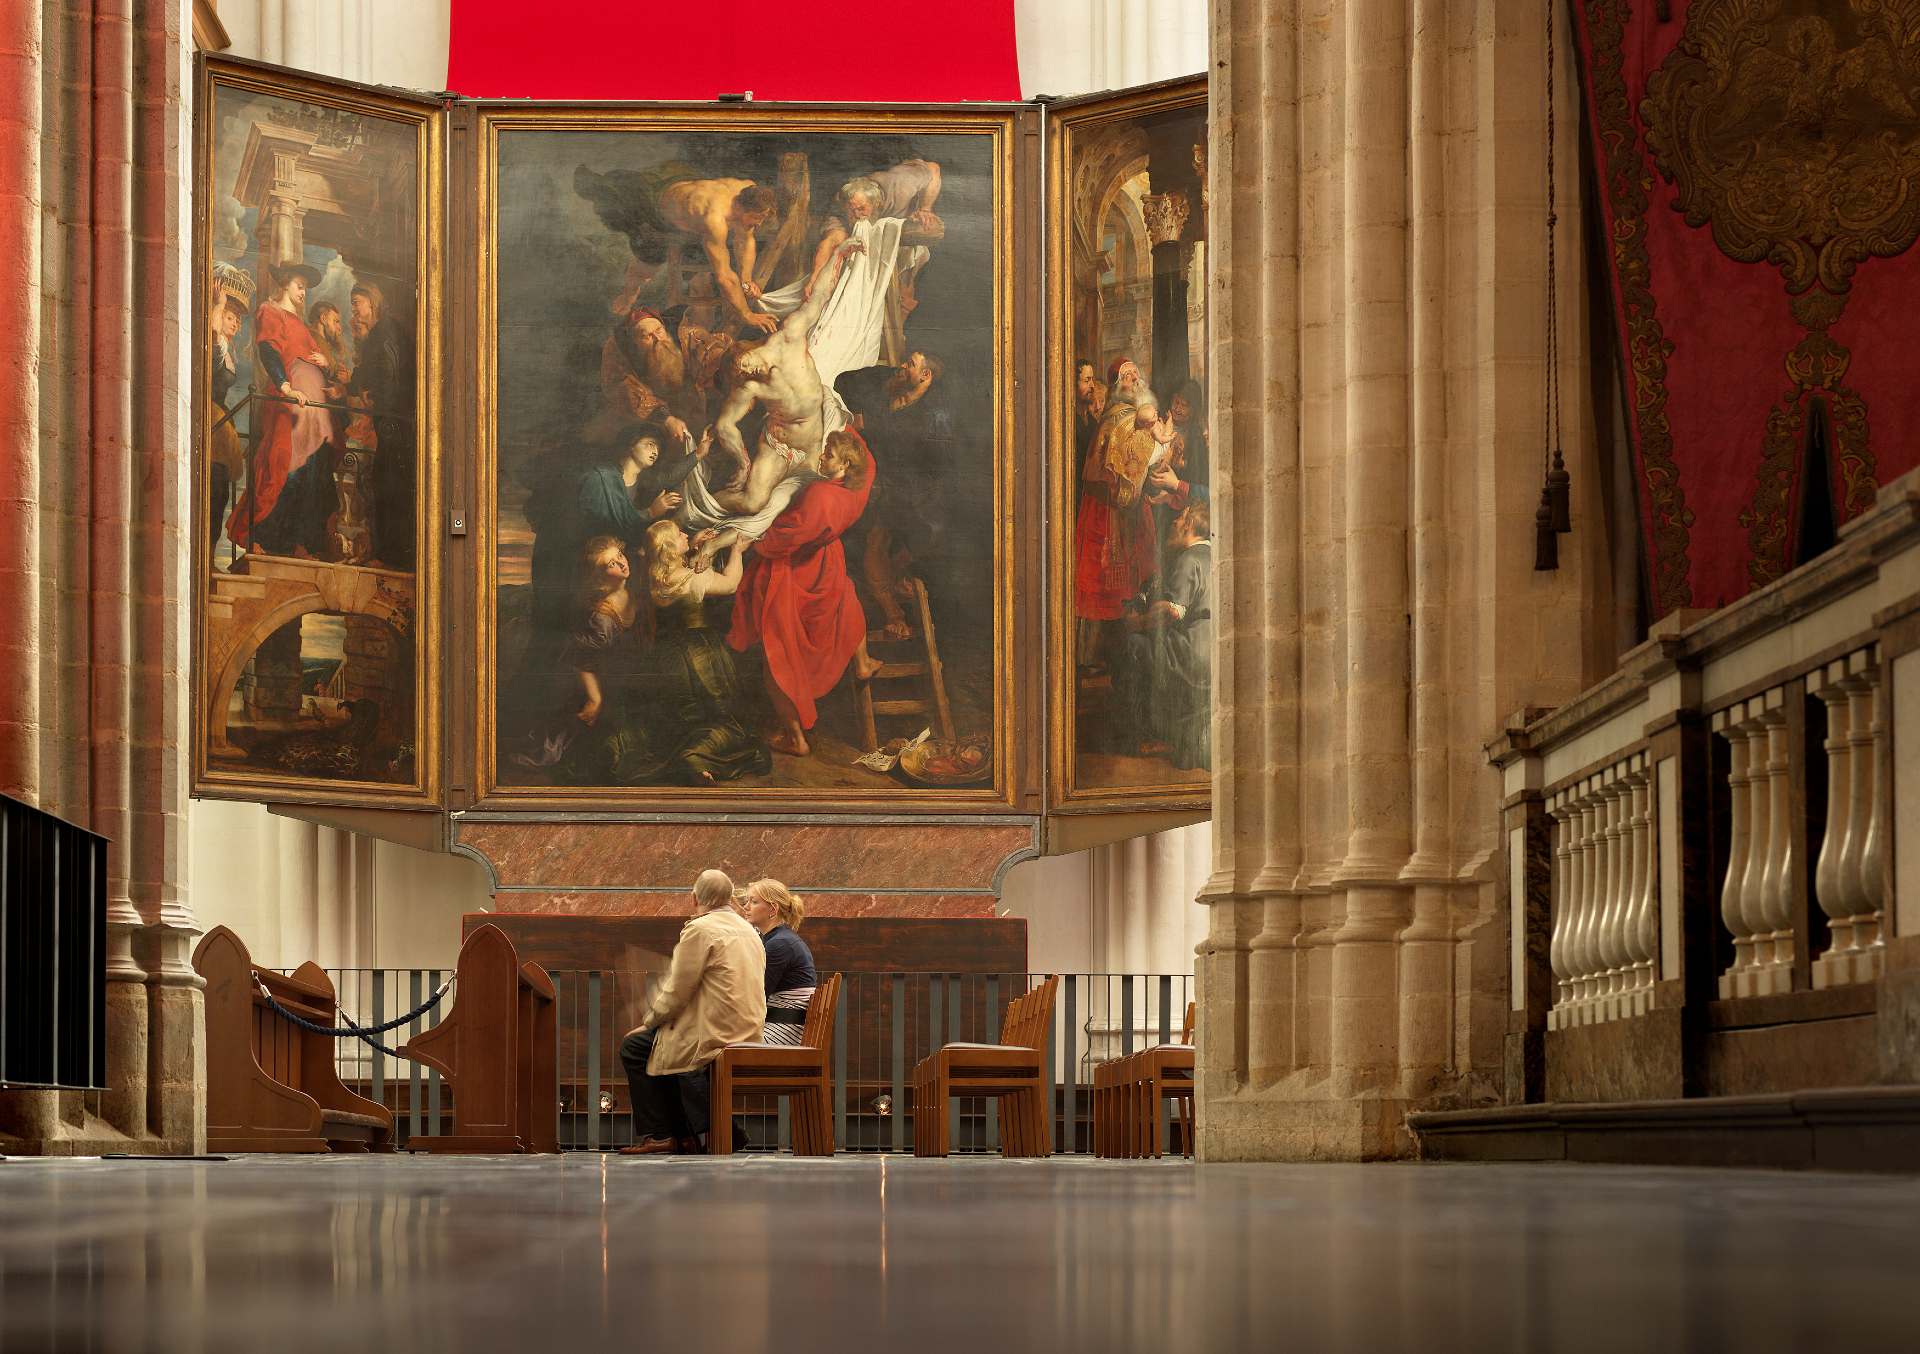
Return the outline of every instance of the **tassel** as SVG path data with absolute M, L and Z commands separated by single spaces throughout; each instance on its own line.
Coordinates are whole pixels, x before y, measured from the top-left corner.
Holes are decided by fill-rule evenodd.
M 1557 447 L 1553 451 L 1552 467 L 1546 477 L 1546 488 L 1551 511 L 1551 529 L 1557 533 L 1566 533 L 1571 531 L 1570 510 L 1570 475 L 1565 466 L 1561 450 Z
M 1555 571 L 1558 567 L 1558 555 L 1557 536 L 1553 528 L 1553 513 L 1550 490 L 1543 485 L 1539 507 L 1535 514 L 1536 532 L 1535 571 Z

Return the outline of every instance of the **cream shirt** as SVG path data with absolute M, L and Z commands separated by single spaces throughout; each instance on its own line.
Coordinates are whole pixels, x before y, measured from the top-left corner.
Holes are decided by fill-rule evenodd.
M 684 925 L 671 958 L 669 972 L 654 995 L 641 1026 L 658 1032 L 648 1064 L 648 1073 L 660 1076 L 692 1072 L 712 1061 L 726 1045 L 760 1040 L 767 1010 L 764 988 L 765 948 L 756 930 L 729 906 L 695 916 Z

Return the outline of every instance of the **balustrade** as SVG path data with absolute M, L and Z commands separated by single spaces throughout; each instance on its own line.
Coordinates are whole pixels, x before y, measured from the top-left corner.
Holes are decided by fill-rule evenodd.
M 1555 981 L 1548 1028 L 1559 1029 L 1643 1014 L 1649 1008 L 1656 975 L 1659 892 L 1652 828 L 1657 814 L 1654 783 L 1644 754 L 1636 754 L 1551 796 L 1546 809 L 1555 824 L 1549 958 Z
M 1906 985 L 1920 963 L 1920 852 L 1896 851 L 1896 825 L 1920 820 L 1920 751 L 1899 747 L 1900 731 L 1920 728 L 1920 470 L 1882 488 L 1874 506 L 1846 523 L 1831 551 L 1717 611 L 1679 611 L 1662 618 L 1607 678 L 1550 711 L 1520 710 L 1488 748 L 1503 775 L 1510 988 L 1505 1092 L 1512 1102 L 1687 1098 L 1880 1078 L 1920 1079 L 1920 1060 L 1890 1065 L 1909 1011 Z

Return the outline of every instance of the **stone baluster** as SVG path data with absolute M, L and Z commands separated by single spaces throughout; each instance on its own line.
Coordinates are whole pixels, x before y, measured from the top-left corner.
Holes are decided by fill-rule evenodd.
M 1831 941 L 1828 951 L 1813 962 L 1813 982 L 1817 989 L 1835 984 L 1836 959 L 1854 948 L 1854 921 L 1843 880 L 1842 865 L 1850 822 L 1851 778 L 1850 703 L 1844 661 L 1829 666 L 1827 680 L 1813 692 L 1826 708 L 1827 734 L 1823 746 L 1828 758 L 1828 787 L 1826 820 L 1815 872 L 1815 898 L 1831 922 Z
M 1570 876 L 1574 885 L 1568 920 L 1567 960 L 1570 977 L 1570 995 L 1563 1027 L 1580 1022 L 1580 1012 L 1588 996 L 1587 982 L 1586 939 L 1588 907 L 1594 891 L 1591 867 L 1591 812 L 1583 783 L 1569 789 L 1569 809 L 1572 826 L 1572 852 Z
M 1578 1023 L 1592 1023 L 1599 992 L 1599 921 L 1604 898 L 1604 854 L 1605 828 L 1603 804 L 1597 781 L 1589 780 L 1583 785 L 1582 802 L 1584 877 L 1582 906 L 1577 930 Z
M 1549 962 L 1554 979 L 1554 993 L 1548 1013 L 1548 1029 L 1559 1029 L 1562 1015 L 1571 1001 L 1571 981 L 1567 954 L 1570 911 L 1574 894 L 1574 876 L 1571 868 L 1573 827 L 1567 796 L 1564 792 L 1549 799 L 1548 812 L 1554 823 L 1553 884 L 1551 899 Z
M 1753 989 L 1755 995 L 1791 991 L 1795 946 L 1793 918 L 1795 882 L 1800 865 L 1791 828 L 1792 795 L 1790 791 L 1793 753 L 1791 731 L 1777 692 L 1766 695 L 1769 706 L 1762 719 L 1768 751 L 1768 841 L 1767 862 L 1760 893 L 1762 931 L 1755 946 L 1756 966 Z
M 1770 860 L 1772 779 L 1770 773 L 1770 755 L 1761 701 L 1748 702 L 1747 713 L 1740 726 L 1740 734 L 1747 743 L 1749 827 L 1749 850 L 1740 895 L 1740 925 L 1736 935 L 1736 978 L 1732 995 L 1751 995 L 1754 989 L 1754 973 L 1767 959 L 1767 947 L 1762 943 L 1767 933 L 1763 903 L 1765 874 Z
M 1866 649 L 1828 667 L 1828 683 L 1817 693 L 1828 706 L 1830 771 L 1827 830 L 1816 880 L 1816 897 L 1833 924 L 1830 948 L 1812 965 L 1815 988 L 1870 981 L 1879 975 L 1883 950 L 1880 924 L 1885 902 L 1884 868 L 1886 813 L 1879 775 L 1885 739 L 1884 699 L 1876 653 Z
M 1875 653 L 1871 653 L 1859 676 L 1866 688 L 1854 708 L 1853 731 L 1850 736 L 1854 766 L 1853 798 L 1867 800 L 1866 823 L 1851 892 L 1856 901 L 1854 939 L 1861 961 L 1855 965 L 1855 982 L 1878 976 L 1883 948 L 1882 919 L 1886 902 L 1885 874 L 1889 827 L 1886 797 L 1882 792 L 1880 771 L 1887 746 L 1886 714 L 1888 695 Z
M 1630 788 L 1618 766 L 1608 773 L 1611 778 L 1604 791 L 1608 812 L 1609 889 L 1601 918 L 1600 951 L 1603 971 L 1601 1019 L 1617 1019 L 1622 1013 L 1622 999 L 1627 985 L 1630 960 L 1626 950 L 1626 924 L 1630 895 Z
M 1725 737 L 1729 747 L 1729 859 L 1721 897 L 1721 920 L 1734 941 L 1735 953 L 1733 963 L 1717 982 L 1720 997 L 1732 996 L 1737 976 L 1752 963 L 1751 944 L 1745 924 L 1744 894 L 1750 866 L 1754 856 L 1751 804 L 1753 796 L 1753 774 L 1749 759 L 1750 745 L 1747 736 L 1743 705 L 1714 715 L 1714 731 Z
M 1652 772 L 1644 754 L 1638 757 L 1628 778 L 1632 796 L 1632 820 L 1633 883 L 1627 931 L 1628 949 L 1632 964 L 1629 986 L 1630 1013 L 1637 1016 L 1649 1010 L 1655 979 L 1659 937 L 1659 895 L 1654 855 L 1653 828 L 1656 798 Z
M 1589 903 L 1587 931 L 1589 996 L 1585 1020 L 1589 1024 L 1602 1019 L 1607 987 L 1606 928 L 1614 881 L 1613 828 L 1609 787 L 1603 773 L 1594 779 L 1590 795 L 1595 817 L 1594 858 L 1595 892 Z

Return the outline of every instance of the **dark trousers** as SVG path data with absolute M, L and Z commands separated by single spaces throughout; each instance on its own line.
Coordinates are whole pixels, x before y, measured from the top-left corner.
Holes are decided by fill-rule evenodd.
M 620 1046 L 620 1057 L 628 1078 L 632 1110 L 634 1141 L 644 1138 L 692 1138 L 708 1131 L 711 1082 L 710 1070 L 705 1067 L 683 1074 L 656 1076 L 646 1070 L 655 1039 L 655 1031 L 639 1031 L 627 1036 Z

